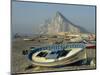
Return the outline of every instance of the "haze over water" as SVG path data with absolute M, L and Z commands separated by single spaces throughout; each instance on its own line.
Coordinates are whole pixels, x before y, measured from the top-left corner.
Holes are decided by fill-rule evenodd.
M 50 19 L 55 16 L 56 12 L 59 11 L 68 19 L 73 23 L 79 26 L 83 27 L 90 32 L 95 33 L 95 6 L 88 6 L 72 5 L 59 4 L 55 4 L 39 3 L 25 2 L 21 2 L 13 1 L 12 4 L 12 34 L 18 33 L 23 34 L 27 34 L 31 35 L 34 34 L 38 34 L 39 32 L 39 28 L 43 23 L 44 25 L 45 20 L 49 19 L 48 18 Z

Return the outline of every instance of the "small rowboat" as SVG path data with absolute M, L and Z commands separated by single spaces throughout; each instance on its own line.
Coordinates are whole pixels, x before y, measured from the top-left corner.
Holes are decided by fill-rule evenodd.
M 88 49 L 92 49 L 96 48 L 96 42 L 94 41 L 88 41 L 90 42 L 85 42 L 86 48 Z
M 94 44 L 86 44 L 86 48 L 91 49 L 97 48 L 96 47 L 96 45 Z
M 32 49 L 28 55 L 28 57 L 34 65 L 43 66 L 57 66 L 61 65 L 70 64 L 86 58 L 85 56 L 85 52 L 84 47 L 85 49 L 86 45 L 82 43 L 72 43 L 68 44 L 59 44 L 51 45 L 43 47 L 37 48 Z

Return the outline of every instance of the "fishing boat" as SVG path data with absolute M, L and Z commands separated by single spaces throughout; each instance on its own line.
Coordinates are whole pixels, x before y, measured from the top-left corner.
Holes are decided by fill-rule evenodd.
M 85 41 L 84 39 L 84 44 L 85 44 L 87 49 L 92 49 L 96 48 L 96 41 Z
M 96 45 L 94 44 L 89 43 L 91 44 L 86 44 L 86 48 L 91 49 L 97 48 L 96 47 Z
M 29 52 L 28 57 L 34 65 L 43 66 L 55 66 L 64 65 L 67 64 L 65 65 L 73 63 L 86 58 L 85 51 L 85 49 L 83 49 L 87 46 L 85 44 L 81 43 L 70 43 L 68 44 L 56 44 L 42 47 L 36 48 L 31 48 L 33 49 Z

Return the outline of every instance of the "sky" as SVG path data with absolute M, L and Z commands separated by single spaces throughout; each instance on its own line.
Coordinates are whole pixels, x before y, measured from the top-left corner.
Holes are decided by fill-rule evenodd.
M 68 19 L 74 24 L 78 26 L 84 27 L 84 28 L 90 32 L 95 33 L 95 12 L 96 14 L 95 10 L 95 6 L 90 6 L 78 5 L 62 4 L 58 4 L 44 3 L 28 2 L 24 2 L 12 1 L 12 26 L 11 24 L 12 28 L 12 32 L 13 34 L 17 33 L 24 34 L 37 34 L 39 31 L 39 27 L 44 24 L 45 20 L 49 19 L 48 18 L 50 19 L 55 16 L 56 12 L 58 11 L 60 12 Z

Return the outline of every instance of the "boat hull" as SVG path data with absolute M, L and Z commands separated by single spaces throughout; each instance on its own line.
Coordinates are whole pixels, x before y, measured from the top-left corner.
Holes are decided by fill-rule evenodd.
M 90 45 L 92 46 L 88 46 L 85 48 L 90 49 L 95 49 L 97 47 L 94 45 Z
M 53 62 L 45 62 L 39 63 L 41 62 L 35 62 L 33 59 L 32 63 L 35 65 L 40 66 L 55 66 L 66 65 L 79 61 L 87 58 L 86 55 L 86 51 L 84 50 L 81 51 L 67 58 L 65 58 L 61 60 L 57 60 Z

